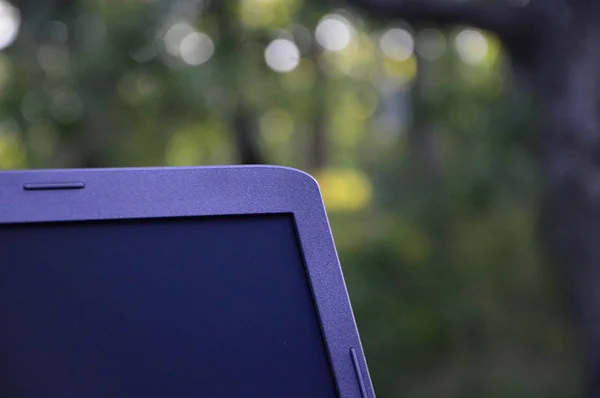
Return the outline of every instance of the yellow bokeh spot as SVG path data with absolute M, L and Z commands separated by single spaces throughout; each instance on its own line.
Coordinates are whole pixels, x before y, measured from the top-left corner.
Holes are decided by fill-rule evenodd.
M 321 190 L 324 202 L 328 210 L 339 212 L 353 212 L 361 210 L 367 207 L 370 203 L 372 199 L 372 185 L 368 177 L 362 171 L 351 169 L 325 169 L 315 175 L 315 177 L 319 183 Z
M 282 27 L 288 24 L 298 5 L 297 0 L 240 0 L 238 11 L 241 23 L 247 27 L 254 28 L 273 28 Z
M 485 86 L 490 96 L 498 96 L 506 84 L 501 77 L 503 76 L 497 69 L 501 62 L 502 53 L 500 41 L 493 35 L 471 29 L 460 32 L 456 37 L 458 57 L 462 60 L 463 67 L 459 70 L 459 74 L 464 83 L 470 86 L 480 88 Z M 465 36 L 472 36 L 478 39 L 473 43 L 468 43 L 469 40 L 464 39 Z
M 484 56 L 480 65 L 488 68 L 492 68 L 496 66 L 500 58 L 501 54 L 501 44 L 497 37 L 493 35 L 486 33 L 482 33 L 485 40 L 487 44 L 487 50 Z
M 332 72 L 339 74 L 362 78 L 367 77 L 376 70 L 375 63 L 376 53 L 375 48 L 369 36 L 363 33 L 359 32 L 356 36 L 343 50 L 334 52 L 326 52 L 323 56 L 326 64 L 330 66 Z
M 214 121 L 210 121 L 205 123 L 191 125 L 178 130 L 173 133 L 166 149 L 165 158 L 167 165 L 172 166 L 189 166 L 204 163 L 215 164 L 213 163 L 229 162 L 228 144 L 226 131 L 221 123 Z
M 417 63 L 415 58 L 416 57 L 412 56 L 404 61 L 399 61 L 386 57 L 383 62 L 384 69 L 387 74 L 394 77 L 403 83 L 407 83 L 411 81 L 416 77 L 417 71 Z
M 6 129 L 1 126 L 0 129 L 0 169 L 16 169 L 25 167 L 26 160 L 24 148 L 16 132 Z
M 330 106 L 334 107 L 330 120 L 330 136 L 337 149 L 351 149 L 356 147 L 364 137 L 367 120 L 374 114 L 378 104 L 378 93 L 371 87 L 363 89 L 345 90 L 336 93 Z
M 188 132 L 179 132 L 174 134 L 170 142 L 167 150 L 166 161 L 169 166 L 187 166 L 197 164 L 199 161 L 199 153 L 200 151 L 196 137 Z

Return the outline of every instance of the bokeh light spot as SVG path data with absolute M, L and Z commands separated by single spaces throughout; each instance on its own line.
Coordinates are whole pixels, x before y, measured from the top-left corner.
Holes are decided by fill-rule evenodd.
M 246 26 L 252 28 L 281 28 L 288 25 L 293 15 L 300 3 L 298 0 L 239 0 L 239 15 L 241 23 Z
M 19 10 L 6 1 L 0 1 L 0 50 L 4 49 L 12 44 L 16 38 L 18 34 L 20 23 L 20 14 Z
M 399 28 L 393 28 L 386 31 L 382 36 L 380 40 L 380 47 L 383 53 L 388 57 L 397 61 L 406 61 L 413 55 L 414 47 L 414 41 L 412 35 L 406 30 Z
M 443 56 L 446 50 L 447 46 L 445 37 L 442 32 L 436 29 L 422 29 L 416 36 L 416 51 L 420 57 L 433 62 Z
M 372 200 L 373 190 L 371 182 L 365 173 L 359 170 L 351 169 L 325 169 L 315 175 L 315 177 L 319 183 L 321 190 L 324 202 L 328 210 L 336 212 L 353 212 L 361 210 L 367 207 Z
M 168 53 L 173 56 L 180 57 L 180 46 L 183 39 L 190 34 L 195 32 L 194 28 L 188 24 L 184 23 L 176 23 L 168 29 L 164 37 L 165 48 Z
M 188 166 L 198 164 L 199 160 L 200 147 L 198 142 L 198 138 L 192 131 L 180 131 L 173 135 L 168 145 L 166 156 L 166 161 L 169 166 Z
M 265 50 L 265 60 L 268 66 L 274 71 L 282 73 L 289 72 L 295 69 L 298 65 L 300 61 L 300 53 L 298 48 L 294 42 L 286 39 L 276 39 L 267 46 Z
M 480 31 L 473 29 L 465 29 L 458 34 L 455 39 L 455 44 L 458 54 L 464 63 L 471 65 L 477 65 L 483 62 L 488 52 L 488 45 L 486 39 Z
M 315 31 L 315 36 L 318 43 L 325 49 L 331 51 L 340 51 L 347 47 L 351 40 L 352 35 L 350 23 L 346 19 L 339 15 L 335 14 L 330 14 L 332 15 L 325 16 L 319 23 Z
M 118 88 L 119 96 L 128 104 L 134 106 L 142 104 L 143 102 L 156 97 L 160 90 L 160 85 L 158 80 L 152 75 L 148 73 L 140 72 L 138 73 L 132 73 L 124 75 L 120 80 L 118 84 Z
M 187 35 L 181 40 L 179 48 L 181 57 L 183 61 L 190 65 L 199 65 L 208 61 L 212 56 L 214 52 L 214 46 L 213 42 L 209 36 L 203 33 L 197 32 L 192 32 Z
M 2 121 L 0 124 L 0 169 L 16 169 L 25 167 L 26 160 L 24 147 L 19 137 L 19 127 L 17 123 L 13 121 Z

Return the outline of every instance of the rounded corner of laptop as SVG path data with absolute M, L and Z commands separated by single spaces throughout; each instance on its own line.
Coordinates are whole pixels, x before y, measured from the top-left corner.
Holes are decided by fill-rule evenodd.
M 266 166 L 265 169 L 270 173 L 269 180 L 282 182 L 286 190 L 288 190 L 299 198 L 305 199 L 307 195 L 311 197 L 316 197 L 321 201 L 321 192 L 319 184 L 315 177 L 305 171 L 296 168 L 281 166 Z

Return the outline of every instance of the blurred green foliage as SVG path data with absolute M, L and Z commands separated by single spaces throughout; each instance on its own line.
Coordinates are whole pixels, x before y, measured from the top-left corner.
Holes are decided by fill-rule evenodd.
M 378 397 L 577 397 L 580 373 L 555 272 L 542 260 L 536 236 L 540 176 L 536 166 L 535 105 L 510 72 L 495 38 L 467 27 L 441 32 L 430 26 L 408 27 L 401 21 L 389 24 L 317 1 L 283 0 L 131 0 L 116 2 L 108 0 L 17 2 L 22 12 L 18 14 L 3 1 L 0 10 L 0 35 L 6 35 L 0 57 L 0 168 L 29 168 L 227 164 L 241 162 L 240 153 L 255 151 L 266 162 L 306 169 L 320 180 Z M 12 19 L 16 40 L 9 40 Z

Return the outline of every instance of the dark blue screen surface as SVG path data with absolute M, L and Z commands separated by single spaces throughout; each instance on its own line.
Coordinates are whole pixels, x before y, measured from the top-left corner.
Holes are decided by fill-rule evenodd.
M 0 398 L 196 397 L 333 397 L 337 395 L 291 215 L 268 216 L 21 225 L 0 226 Z

